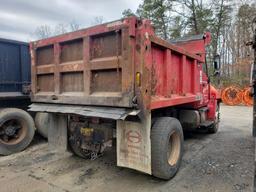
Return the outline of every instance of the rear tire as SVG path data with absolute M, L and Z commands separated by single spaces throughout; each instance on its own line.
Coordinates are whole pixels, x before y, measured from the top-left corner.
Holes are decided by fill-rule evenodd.
M 85 150 L 82 147 L 81 149 L 82 137 L 83 137 L 80 132 L 80 129 L 76 128 L 74 129 L 69 129 L 68 138 L 69 145 L 72 152 L 76 155 L 82 158 L 87 159 L 91 156 L 90 155 L 89 151 Z
M 38 112 L 35 117 L 35 123 L 38 133 L 44 137 L 44 138 L 48 138 L 48 130 L 50 119 L 50 117 L 48 113 Z
M 90 154 L 89 152 L 82 149 L 77 142 L 79 141 L 71 140 L 69 138 L 69 145 L 72 152 L 79 157 L 83 158 L 84 159 L 88 159 L 90 158 Z
M 184 140 L 183 135 L 183 131 L 180 123 L 177 119 L 170 117 L 160 117 L 162 118 L 157 118 L 155 122 L 152 127 L 151 136 L 151 151 L 152 159 L 151 157 L 152 163 L 152 174 L 156 177 L 163 179 L 168 180 L 175 176 L 180 166 L 182 160 L 183 150 L 183 144 Z
M 218 132 L 219 127 L 219 123 L 215 123 L 215 121 L 212 125 L 207 128 L 207 132 L 210 134 L 214 134 Z
M 32 117 L 26 112 L 20 109 L 14 108 L 5 108 L 0 110 L 0 155 L 9 155 L 24 150 L 31 142 L 34 136 L 35 130 L 35 125 Z

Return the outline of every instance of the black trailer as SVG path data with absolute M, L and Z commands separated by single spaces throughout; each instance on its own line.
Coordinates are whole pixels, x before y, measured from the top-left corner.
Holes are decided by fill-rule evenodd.
M 35 127 L 33 119 L 30 114 L 26 112 L 27 108 L 30 103 L 30 78 L 31 80 L 29 45 L 28 43 L 4 39 L 0 39 L 0 155 L 8 155 L 25 149 L 29 145 L 33 138 L 35 130 Z

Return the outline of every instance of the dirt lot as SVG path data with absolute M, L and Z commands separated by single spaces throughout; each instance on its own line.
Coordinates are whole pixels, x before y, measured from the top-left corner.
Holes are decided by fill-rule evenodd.
M 46 142 L 41 138 L 37 137 L 31 147 L 24 152 L 6 157 L 0 157 L 0 192 L 8 191 L 13 192 L 17 191 L 21 192 L 30 191 L 36 192 L 43 191 L 101 191 L 146 191 L 156 191 L 160 192 L 167 191 L 193 191 L 197 192 L 214 191 L 252 191 L 254 169 L 254 143 L 251 134 L 252 108 L 239 106 L 235 107 L 221 106 L 221 123 L 219 132 L 213 135 L 209 135 L 200 133 L 191 133 L 185 136 L 185 153 L 181 167 L 176 177 L 167 182 L 152 177 L 132 170 L 116 167 L 115 151 L 111 150 L 106 153 L 105 156 L 94 161 L 81 159 L 68 153 L 60 154 L 55 154 L 48 151 Z

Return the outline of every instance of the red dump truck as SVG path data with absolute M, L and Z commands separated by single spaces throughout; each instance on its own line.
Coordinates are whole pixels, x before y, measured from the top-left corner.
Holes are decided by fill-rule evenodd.
M 210 133 L 215 133 L 218 128 L 219 117 L 218 92 L 210 85 L 205 58 L 206 53 L 205 46 L 211 42 L 209 33 L 189 39 L 181 40 L 171 43 L 157 37 L 149 20 L 132 17 L 124 19 L 37 41 L 30 44 L 32 63 L 32 104 L 29 110 L 39 112 L 45 112 L 49 113 L 48 132 L 48 139 L 50 147 L 57 150 L 65 150 L 69 144 L 73 152 L 81 157 L 94 159 L 105 150 L 105 148 L 112 145 L 112 140 L 116 137 L 117 159 L 117 165 L 137 170 L 164 179 L 171 179 L 179 169 L 183 153 L 183 130 L 200 129 L 206 129 Z

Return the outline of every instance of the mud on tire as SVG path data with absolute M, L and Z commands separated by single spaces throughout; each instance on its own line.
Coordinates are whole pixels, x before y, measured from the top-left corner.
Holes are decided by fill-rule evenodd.
M 152 164 L 152 174 L 156 177 L 163 179 L 168 180 L 175 176 L 180 166 L 182 158 L 183 152 L 183 131 L 180 123 L 177 119 L 170 117 L 160 117 L 162 118 L 157 118 L 152 127 L 151 136 L 151 150 L 152 160 L 151 158 Z
M 34 136 L 35 130 L 35 125 L 32 117 L 26 112 L 20 109 L 14 108 L 3 108 L 5 109 L 0 109 L 0 155 L 9 155 L 13 153 L 19 152 L 25 149 L 31 142 Z

